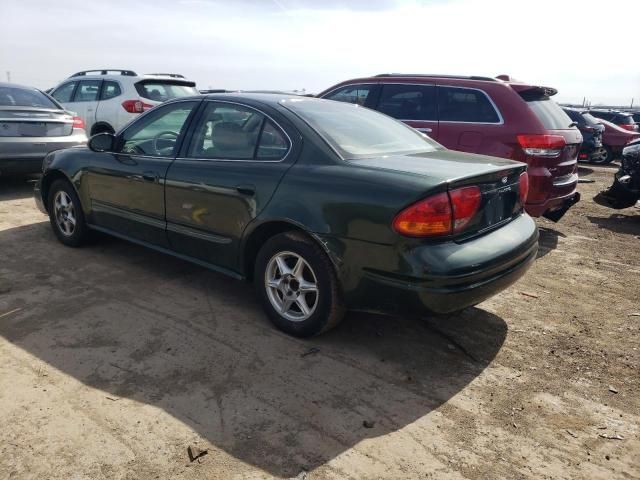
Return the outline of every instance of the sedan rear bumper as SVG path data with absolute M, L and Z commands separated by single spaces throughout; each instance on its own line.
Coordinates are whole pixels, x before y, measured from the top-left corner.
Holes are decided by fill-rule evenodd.
M 42 162 L 46 155 L 53 151 L 74 147 L 86 144 L 87 138 L 86 133 L 81 129 L 74 129 L 73 134 L 62 137 L 0 137 L 0 174 L 21 174 L 42 173 Z
M 396 250 L 392 247 L 377 246 L 378 252 L 372 256 L 367 253 L 368 261 L 363 259 L 362 275 L 356 283 L 348 277 L 343 281 L 347 303 L 351 309 L 395 313 L 449 313 L 477 304 L 501 291 L 519 279 L 527 270 L 536 258 L 538 247 L 538 232 L 534 221 L 527 215 L 522 215 L 506 225 L 480 237 L 459 243 L 449 242 L 418 245 L 414 248 Z M 388 264 L 397 266 L 395 272 L 374 267 L 383 261 L 384 257 L 391 260 Z M 369 249 L 361 246 L 348 248 L 358 255 Z M 400 273 L 397 269 L 410 270 L 410 274 Z M 346 258 L 344 264 L 349 264 L 351 260 Z M 382 248 L 389 249 L 385 253 Z

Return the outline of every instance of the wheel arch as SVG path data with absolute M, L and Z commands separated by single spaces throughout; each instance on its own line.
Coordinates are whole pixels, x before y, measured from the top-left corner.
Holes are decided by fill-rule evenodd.
M 71 185 L 79 199 L 80 197 L 79 193 L 76 187 L 69 177 L 61 170 L 55 169 L 57 170 L 51 170 L 46 172 L 42 179 L 41 184 L 41 194 L 42 200 L 44 207 L 48 213 L 48 204 L 49 190 L 51 186 L 55 181 L 60 179 L 65 180 Z
M 115 130 L 112 125 L 107 122 L 101 121 L 95 123 L 92 127 L 90 132 L 90 136 L 92 136 L 98 133 L 106 132 L 115 133 Z
M 320 237 L 311 232 L 298 223 L 288 219 L 271 219 L 263 222 L 255 226 L 246 234 L 242 245 L 240 263 L 244 277 L 250 282 L 253 278 L 255 261 L 261 246 L 270 238 L 274 236 L 285 232 L 292 231 L 299 232 L 305 235 L 321 247 L 323 251 L 327 254 L 337 273 L 339 270 L 336 264 L 336 260 L 334 256 L 326 243 L 321 240 Z

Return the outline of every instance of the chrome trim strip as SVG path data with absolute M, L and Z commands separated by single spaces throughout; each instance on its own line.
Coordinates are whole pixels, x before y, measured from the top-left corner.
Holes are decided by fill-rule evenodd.
M 232 242 L 232 238 L 221 236 L 216 234 L 208 233 L 203 232 L 196 229 L 175 223 L 167 222 L 167 231 L 184 235 L 215 243 L 222 244 L 228 244 Z
M 476 122 L 458 121 L 438 120 L 402 119 L 396 119 L 403 122 L 412 121 L 427 121 L 443 123 L 462 124 L 493 125 L 504 125 L 504 119 L 499 109 L 491 97 L 482 89 L 470 87 L 436 83 L 418 83 L 396 82 L 388 82 L 382 81 L 375 83 L 360 83 L 345 85 L 343 85 L 330 91 L 322 97 L 323 99 L 331 93 L 339 89 L 350 86 L 371 85 L 379 85 L 383 87 L 386 85 L 398 85 L 421 86 L 446 87 L 451 88 L 473 90 L 479 91 L 488 99 L 498 116 L 500 122 Z M 436 106 L 437 104 L 437 97 L 436 99 Z
M 166 226 L 166 221 L 158 219 L 145 215 L 137 213 L 99 201 L 91 198 L 91 207 L 95 212 L 110 214 L 133 221 L 138 222 L 153 227 L 165 230 Z

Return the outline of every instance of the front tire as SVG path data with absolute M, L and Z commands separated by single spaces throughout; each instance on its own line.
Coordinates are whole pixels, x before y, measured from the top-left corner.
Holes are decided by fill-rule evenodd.
M 53 182 L 49 189 L 47 206 L 51 225 L 55 234 L 61 243 L 67 246 L 74 247 L 78 247 L 87 241 L 90 232 L 86 225 L 81 203 L 72 185 L 66 180 L 59 179 Z
M 271 237 L 259 251 L 255 265 L 254 282 L 266 312 L 270 319 L 280 330 L 298 337 L 308 337 L 320 334 L 336 326 L 344 316 L 345 308 L 341 289 L 333 265 L 324 251 L 310 238 L 300 232 L 288 232 Z

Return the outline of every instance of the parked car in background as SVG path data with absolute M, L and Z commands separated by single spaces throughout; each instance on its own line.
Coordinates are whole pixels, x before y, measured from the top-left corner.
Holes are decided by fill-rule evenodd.
M 130 70 L 105 69 L 78 72 L 54 88 L 51 95 L 66 108 L 73 110 L 85 121 L 86 129 L 92 135 L 103 132 L 114 133 L 128 123 L 139 114 L 163 102 L 174 98 L 194 95 L 198 93 L 194 82 L 187 80 L 180 74 L 158 73 L 140 75 Z
M 277 327 L 296 336 L 316 335 L 336 325 L 347 309 L 389 312 L 452 312 L 480 302 L 515 282 L 536 259 L 538 234 L 535 222 L 522 210 L 529 186 L 525 163 L 450 151 L 405 125 L 379 113 L 347 104 L 289 95 L 237 93 L 211 95 L 172 100 L 142 115 L 117 135 L 105 133 L 92 137 L 87 148 L 54 152 L 46 161 L 47 168 L 35 191 L 37 205 L 49 214 L 55 234 L 64 245 L 79 246 L 93 228 L 197 263 L 236 278 L 253 280 L 266 312 Z
M 631 112 L 633 118 L 637 125 L 640 125 L 640 111 L 635 111 L 637 112 Z
M 594 199 L 597 203 L 615 209 L 621 209 L 631 207 L 637 204 L 640 199 L 640 137 L 624 147 L 622 154 L 621 165 L 619 169 L 614 175 L 614 179 L 612 185 L 605 191 L 600 192 Z
M 0 174 L 23 174 L 38 173 L 42 171 L 42 162 L 47 153 L 59 149 L 85 144 L 87 140 L 82 119 L 67 111 L 53 99 L 35 88 L 0 82 Z
M 602 159 L 597 163 L 605 164 L 609 163 L 617 158 L 619 158 L 624 147 L 631 142 L 640 137 L 640 132 L 632 132 L 623 128 L 604 119 L 599 120 L 605 129 L 603 135 L 603 148 Z
M 530 190 L 526 207 L 528 213 L 533 216 L 545 216 L 556 221 L 580 198 L 577 192 L 577 157 L 583 137 L 569 118 L 551 98 L 557 93 L 555 89 L 522 83 L 503 76 L 498 78 L 431 75 L 382 74 L 377 76 L 344 81 L 317 95 L 322 98 L 352 103 L 374 109 L 400 120 L 431 137 L 449 149 L 522 161 L 529 165 Z
M 614 110 L 591 109 L 587 112 L 593 116 L 610 122 L 624 129 L 632 132 L 636 132 L 639 130 L 633 115 L 629 112 L 625 112 Z
M 583 137 L 583 140 L 578 159 L 585 161 L 590 161 L 594 163 L 602 163 L 604 152 L 602 138 L 605 127 L 599 122 L 600 120 L 583 111 L 566 107 L 562 109 L 576 125 Z

